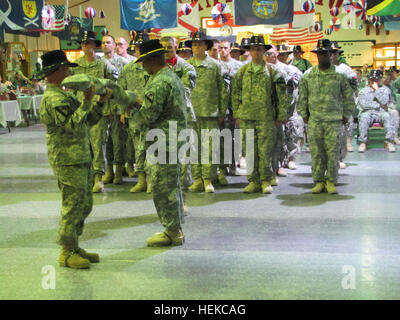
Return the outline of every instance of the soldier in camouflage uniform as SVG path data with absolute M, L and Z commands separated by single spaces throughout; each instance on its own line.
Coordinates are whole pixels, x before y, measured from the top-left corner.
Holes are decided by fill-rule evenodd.
M 147 239 L 148 246 L 159 246 L 182 245 L 184 241 L 184 237 L 181 226 L 183 216 L 182 199 L 182 194 L 180 184 L 180 163 L 169 157 L 173 154 L 176 160 L 178 156 L 179 145 L 177 144 L 178 149 L 173 145 L 169 145 L 169 129 L 171 121 L 176 123 L 178 132 L 186 128 L 186 113 L 187 105 L 185 101 L 185 97 L 184 88 L 182 82 L 178 77 L 166 64 L 164 54 L 164 49 L 158 40 L 152 40 L 142 43 L 139 50 L 141 54 L 137 61 L 143 61 L 143 67 L 152 77 L 147 84 L 145 92 L 143 105 L 138 112 L 143 120 L 148 129 L 158 129 L 165 133 L 166 143 L 165 150 L 167 157 L 167 163 L 151 163 L 152 186 L 153 198 L 156 209 L 161 222 L 165 228 L 164 232 L 158 233 Z M 159 150 L 158 156 L 164 150 Z
M 128 52 L 128 49 L 129 45 L 124 37 L 120 37 L 116 39 L 116 53 L 120 56 L 127 60 L 129 61 L 127 62 L 135 61 L 136 59 L 137 58 L 132 55 L 131 56 Z
M 302 55 L 304 52 L 301 47 L 302 46 L 297 45 L 293 47 L 293 59 L 289 61 L 289 64 L 296 66 L 300 71 L 304 73 L 307 70 L 312 67 L 311 63 L 306 59 L 302 58 Z
M 185 92 L 185 100 L 187 108 L 187 127 L 190 129 L 195 129 L 196 118 L 193 107 L 191 101 L 191 93 L 194 88 L 196 84 L 196 72 L 194 67 L 182 58 L 178 56 L 176 52 L 177 48 L 176 42 L 174 38 L 170 37 L 164 37 L 160 40 L 165 52 L 165 56 L 167 64 L 176 75 L 181 79 L 184 86 Z M 182 166 L 181 183 L 183 188 L 186 189 L 192 184 L 192 180 L 190 166 L 189 164 L 183 164 Z M 185 214 L 187 211 L 187 205 L 184 206 Z
M 394 71 L 387 71 L 384 78 L 382 83 L 382 87 L 386 88 L 390 98 L 388 105 L 388 111 L 391 116 L 393 120 L 394 130 L 394 144 L 399 145 L 400 145 L 400 141 L 398 135 L 399 126 L 400 122 L 399 115 L 399 110 L 398 110 L 394 86 L 392 85 L 393 75 Z
M 311 191 L 314 193 L 321 193 L 326 187 L 327 193 L 337 193 L 335 185 L 338 179 L 339 159 L 340 135 L 342 124 L 347 122 L 353 111 L 354 105 L 353 92 L 345 76 L 336 72 L 335 68 L 331 63 L 331 57 L 332 49 L 330 41 L 326 39 L 322 39 L 318 41 L 318 46 L 312 51 L 318 55 L 318 60 L 319 64 L 308 70 L 304 75 L 300 82 L 300 86 L 298 110 L 305 123 L 308 123 L 310 147 L 312 162 L 312 175 L 313 179 L 316 184 Z
M 274 148 L 277 128 L 275 127 L 282 124 L 287 118 L 286 113 L 287 105 L 285 80 L 279 72 L 264 62 L 263 57 L 265 50 L 272 47 L 265 45 L 263 36 L 253 36 L 250 40 L 249 48 L 252 59 L 251 62 L 241 67 L 235 77 L 232 93 L 232 101 L 234 117 L 240 121 L 240 128 L 242 131 L 243 151 L 246 151 L 247 173 L 249 184 L 242 190 L 246 193 L 253 193 L 257 192 L 272 193 L 271 181 L 273 178 L 273 173 L 270 165 Z M 246 130 L 250 130 L 254 132 L 254 150 L 250 150 L 250 155 L 246 149 Z M 250 171 L 249 160 L 254 159 L 254 169 Z
M 197 119 L 196 124 L 196 133 L 200 142 L 209 144 L 209 153 L 208 155 L 209 163 L 201 163 L 200 159 L 201 152 L 198 152 L 198 164 L 192 164 L 192 173 L 194 181 L 193 185 L 188 189 L 193 192 L 200 192 L 204 190 L 209 193 L 215 192 L 214 188 L 212 184 L 212 180 L 216 175 L 216 167 L 212 162 L 212 151 L 211 141 L 201 141 L 201 129 L 218 129 L 219 124 L 221 124 L 225 115 L 228 102 L 228 96 L 220 68 L 218 62 L 206 55 L 206 51 L 211 49 L 213 45 L 212 41 L 208 39 L 203 31 L 195 32 L 192 40 L 186 41 L 186 45 L 191 46 L 195 57 L 190 58 L 187 62 L 194 66 L 196 71 L 197 77 L 196 86 L 192 92 L 192 102 Z M 199 143 L 199 150 L 201 144 Z
M 76 67 L 76 64 L 69 63 L 63 51 L 57 50 L 46 53 L 42 56 L 43 66 L 42 75 L 47 78 L 47 87 L 40 106 L 40 119 L 46 126 L 47 131 L 46 136 L 49 162 L 58 180 L 58 186 L 62 194 L 62 209 L 60 219 L 60 225 L 57 242 L 62 247 L 59 259 L 60 266 L 81 269 L 90 267 L 90 262 L 99 262 L 98 254 L 87 252 L 79 247 L 78 237 L 83 234 L 84 221 L 92 210 L 93 200 L 92 188 L 93 184 L 92 158 L 88 125 L 93 125 L 102 118 L 102 108 L 104 104 L 104 100 L 110 96 L 104 97 L 94 104 L 91 102 L 95 92 L 93 87 L 84 93 L 82 103 L 70 93 L 63 90 L 60 83 L 70 74 L 69 67 Z
M 104 184 L 112 183 L 117 185 L 122 184 L 123 180 L 122 176 L 123 170 L 125 164 L 127 132 L 124 122 L 124 118 L 121 112 L 121 106 L 110 100 L 110 107 L 113 113 L 109 116 L 110 122 L 108 129 L 106 149 L 107 168 L 102 180 Z M 104 54 L 104 58 L 112 64 L 117 69 L 118 75 L 129 61 L 115 53 L 116 45 L 114 37 L 111 35 L 105 35 L 102 39 L 102 50 Z M 116 170 L 115 175 L 113 169 L 113 164 L 116 165 Z
M 361 90 L 359 93 L 359 99 L 358 104 L 361 109 L 359 117 L 359 138 L 360 144 L 358 152 L 366 152 L 366 145 L 368 138 L 368 128 L 375 122 L 383 123 L 386 133 L 386 139 L 385 146 L 389 152 L 395 152 L 396 150 L 393 144 L 395 134 L 393 118 L 391 116 L 388 111 L 388 107 L 390 102 L 390 90 L 384 86 L 380 86 L 382 75 L 379 70 L 371 70 L 369 77 L 369 85 Z
M 129 140 L 132 140 L 134 148 L 136 164 L 136 171 L 138 178 L 138 183 L 129 190 L 133 193 L 144 192 L 151 192 L 151 178 L 147 171 L 146 162 L 145 144 L 146 128 L 144 122 L 139 113 L 133 111 L 129 116 L 127 114 L 129 130 Z M 119 77 L 118 84 L 125 90 L 132 90 L 140 99 L 144 99 L 145 86 L 148 81 L 150 76 L 142 66 L 143 64 L 131 62 L 125 66 Z M 138 56 L 140 54 L 139 51 L 140 44 L 148 40 L 148 34 L 138 33 L 133 43 Z
M 73 74 L 85 74 L 101 78 L 116 80 L 118 77 L 118 72 L 114 66 L 105 59 L 96 55 L 95 54 L 95 48 L 101 45 L 101 41 L 95 39 L 94 31 L 85 31 L 82 40 L 81 45 L 84 55 L 73 62 L 79 65 L 70 72 Z M 104 192 L 104 185 L 102 181 L 102 177 L 105 171 L 105 160 L 103 148 L 104 148 L 107 140 L 107 129 L 109 120 L 109 116 L 113 113 L 108 104 L 103 110 L 102 108 L 103 116 L 98 123 L 90 127 L 90 134 L 94 156 L 93 160 L 94 180 L 93 192 Z M 81 97 L 80 93 L 78 96 Z

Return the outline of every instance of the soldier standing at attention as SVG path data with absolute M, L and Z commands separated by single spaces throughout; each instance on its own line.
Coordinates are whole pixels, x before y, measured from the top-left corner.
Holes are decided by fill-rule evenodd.
M 247 64 L 241 67 L 235 77 L 232 93 L 232 101 L 234 118 L 240 120 L 240 128 L 242 131 L 242 139 L 243 151 L 247 151 L 245 146 L 247 133 L 246 130 L 253 130 L 254 134 L 254 149 L 250 150 L 251 154 L 246 153 L 247 171 L 247 176 L 249 183 L 242 192 L 249 193 L 263 192 L 268 194 L 272 192 L 271 180 L 273 179 L 273 173 L 270 165 L 272 158 L 275 142 L 277 129 L 286 119 L 287 100 L 286 97 L 286 85 L 282 74 L 264 62 L 263 57 L 265 50 L 272 47 L 265 45 L 263 35 L 252 36 L 249 42 L 249 47 L 244 48 L 249 49 L 252 60 Z M 254 169 L 250 172 L 249 165 L 249 159 L 254 159 Z M 276 100 L 276 105 L 272 102 Z
M 331 57 L 332 51 L 331 42 L 327 39 L 318 40 L 318 46 L 312 51 L 318 55 L 318 66 L 315 66 L 306 72 L 300 82 L 300 88 L 298 109 L 300 114 L 308 125 L 311 157 L 312 159 L 312 175 L 315 185 L 312 190 L 313 193 L 320 193 L 326 188 L 327 192 L 332 194 L 337 192 L 335 185 L 338 179 L 340 143 L 339 137 L 341 132 L 342 124 L 347 122 L 353 111 L 354 105 L 353 92 L 345 76 L 336 72 L 335 67 L 331 63 Z
M 182 82 L 178 77 L 167 65 L 165 61 L 164 50 L 159 40 L 151 40 L 140 44 L 140 55 L 137 62 L 143 61 L 143 68 L 152 76 L 146 87 L 143 104 L 138 112 L 146 125 L 148 130 L 155 129 L 162 130 L 165 136 L 167 143 L 165 150 L 167 163 L 152 163 L 151 167 L 153 199 L 160 221 L 165 228 L 164 232 L 155 234 L 151 237 L 147 239 L 148 246 L 159 246 L 182 245 L 184 241 L 184 236 L 181 228 L 181 224 L 183 216 L 182 195 L 180 184 L 180 165 L 179 160 L 176 164 L 170 157 L 173 152 L 173 158 L 178 159 L 178 152 L 179 148 L 169 144 L 169 128 L 171 120 L 177 123 L 177 132 L 186 129 L 186 106 L 184 90 Z
M 293 58 L 290 62 L 289 60 L 289 64 L 293 65 L 299 69 L 300 71 L 304 73 L 307 70 L 312 67 L 311 63 L 306 59 L 303 58 L 302 55 L 304 52 L 301 47 L 302 46 L 297 45 L 293 47 Z
M 112 113 L 110 116 L 110 123 L 108 129 L 106 148 L 107 169 L 105 174 L 102 179 L 103 183 L 106 184 L 112 183 L 116 185 L 122 184 L 123 180 L 122 176 L 125 163 L 127 133 L 123 122 L 125 118 L 121 117 L 121 110 L 117 103 L 109 102 Z M 105 35 L 102 39 L 102 50 L 104 54 L 104 58 L 110 62 L 117 70 L 119 74 L 128 62 L 129 61 L 115 53 L 116 45 L 113 35 Z M 117 165 L 115 175 L 113 169 L 113 164 Z
M 138 176 L 138 182 L 130 190 L 131 193 L 145 192 L 147 191 L 151 192 L 151 178 L 149 174 L 146 174 L 145 168 L 146 158 L 145 143 L 146 129 L 143 122 L 138 112 L 133 111 L 128 116 L 127 114 L 129 130 L 129 140 L 133 141 L 134 150 L 136 162 L 136 172 Z M 132 90 L 140 99 L 144 99 L 145 86 L 150 77 L 146 70 L 143 67 L 141 62 L 137 63 L 132 61 L 125 66 L 118 79 L 118 84 L 125 90 Z M 140 46 L 144 41 L 148 41 L 148 35 L 143 33 L 138 33 L 133 43 L 138 57 L 140 54 Z
M 92 158 L 88 125 L 93 125 L 102 118 L 102 109 L 104 102 L 110 95 L 110 91 L 96 103 L 92 105 L 92 99 L 96 93 L 93 86 L 84 93 L 82 103 L 72 94 L 63 90 L 61 86 L 62 81 L 70 74 L 69 67 L 76 67 L 77 65 L 68 61 L 63 51 L 58 50 L 45 53 L 42 57 L 43 64 L 42 75 L 47 78 L 47 87 L 40 106 L 40 119 L 46 126 L 47 131 L 46 136 L 49 162 L 58 181 L 58 186 L 62 194 L 62 206 L 57 243 L 62 247 L 58 265 L 77 269 L 90 268 L 90 262 L 99 262 L 99 256 L 95 253 L 89 253 L 79 247 L 78 237 L 83 233 L 84 221 L 92 210 L 93 200 L 92 188 L 93 184 Z
M 210 193 L 214 193 L 215 191 L 211 181 L 216 175 L 216 166 L 212 164 L 212 151 L 211 141 L 201 141 L 201 129 L 217 129 L 222 122 L 225 115 L 228 102 L 228 94 L 222 76 L 221 69 L 217 61 L 206 55 L 206 51 L 211 49 L 213 45 L 213 41 L 208 39 L 203 30 L 195 33 L 191 41 L 190 39 L 185 43 L 193 49 L 194 56 L 187 61 L 195 67 L 197 76 L 196 85 L 192 92 L 192 102 L 196 116 L 196 133 L 200 142 L 209 144 L 209 156 L 208 154 L 209 163 L 203 164 L 200 161 L 202 152 L 198 152 L 198 164 L 192 164 L 192 173 L 194 181 L 193 185 L 188 189 L 193 192 L 199 192 L 204 191 Z M 199 143 L 199 150 L 201 144 Z
M 136 57 L 135 57 L 131 55 L 127 52 L 129 45 L 125 39 L 124 37 L 120 37 L 116 39 L 116 53 L 120 56 L 124 58 L 130 62 L 136 60 Z
M 118 79 L 118 72 L 114 66 L 104 58 L 100 57 L 95 54 L 95 48 L 101 46 L 101 41 L 97 40 L 96 39 L 93 31 L 85 31 L 82 39 L 81 46 L 84 55 L 73 62 L 79 65 L 70 72 L 73 74 L 85 74 L 100 78 L 104 78 L 114 80 Z M 103 149 L 107 140 L 107 130 L 109 115 L 111 115 L 111 111 L 108 104 L 106 107 L 102 108 L 103 118 L 99 120 L 99 122 L 90 127 L 90 132 L 91 140 L 94 156 L 93 160 L 94 180 L 93 193 L 104 192 L 104 185 L 102 181 L 102 177 L 105 171 L 105 159 Z

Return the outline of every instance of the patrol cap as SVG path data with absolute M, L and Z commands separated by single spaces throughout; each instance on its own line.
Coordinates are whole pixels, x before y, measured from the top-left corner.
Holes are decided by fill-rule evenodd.
M 382 74 L 381 70 L 371 70 L 369 75 L 366 77 L 371 80 L 376 81 L 380 80 L 382 78 Z
M 163 47 L 158 39 L 156 39 L 152 40 L 146 41 L 140 44 L 140 55 L 136 61 L 135 62 L 135 63 L 143 61 L 146 57 L 161 55 L 165 53 L 165 51 Z
M 278 45 L 276 46 L 277 50 L 279 53 L 279 54 L 283 53 L 282 54 L 286 53 L 289 54 L 293 52 L 287 45 L 283 44 L 282 45 Z
M 234 42 L 236 43 L 231 43 L 231 52 L 234 51 L 240 51 L 240 54 L 243 54 L 245 52 L 238 43 Z
M 93 31 L 89 30 L 85 30 L 83 34 L 82 39 L 80 43 L 80 44 L 85 43 L 87 43 L 91 41 L 95 42 L 97 48 L 98 47 L 101 45 L 101 41 L 96 39 L 95 33 Z
M 70 67 L 77 67 L 78 65 L 79 64 L 69 62 L 63 50 L 54 50 L 52 51 L 47 52 L 41 56 L 42 62 L 42 69 L 37 73 L 37 77 L 40 78 L 46 77 L 48 75 L 57 70 L 60 66 L 64 65 L 68 65 Z
M 314 53 L 328 52 L 332 52 L 332 47 L 331 43 L 329 39 L 319 39 L 318 42 L 317 47 L 310 51 Z
M 185 41 L 185 45 L 191 48 L 192 48 L 192 42 L 195 41 L 204 41 L 207 45 L 207 50 L 210 50 L 213 46 L 213 41 L 207 37 L 207 36 L 204 29 L 200 29 L 200 30 L 194 33 L 191 40 L 189 40 Z

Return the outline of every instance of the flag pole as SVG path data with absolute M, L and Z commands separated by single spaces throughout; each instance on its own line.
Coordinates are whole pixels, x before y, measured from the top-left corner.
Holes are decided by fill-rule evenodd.
M 66 0 L 65 4 L 64 17 L 64 21 L 67 19 L 68 13 L 69 4 L 69 0 Z

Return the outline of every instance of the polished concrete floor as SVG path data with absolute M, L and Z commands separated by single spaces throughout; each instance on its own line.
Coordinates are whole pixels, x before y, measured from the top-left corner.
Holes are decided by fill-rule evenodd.
M 146 194 L 130 194 L 129 189 L 134 183 L 134 179 L 129 179 L 121 186 L 107 185 L 105 194 L 94 194 L 95 205 L 80 243 L 82 247 L 101 254 L 101 263 L 92 265 L 90 270 L 73 270 L 57 266 L 59 249 L 55 242 L 60 208 L 60 193 L 47 159 L 44 127 L 39 124 L 24 128 L 12 128 L 11 133 L 0 134 L 0 299 L 400 299 L 400 151 L 391 155 L 383 149 L 373 149 L 364 154 L 349 153 L 346 160 L 348 168 L 340 171 L 339 195 L 311 195 L 310 154 L 304 153 L 297 157 L 298 169 L 289 173 L 271 195 L 245 195 L 241 191 L 246 181 L 242 176 L 229 177 L 230 187 L 218 188 L 215 194 L 188 194 L 190 211 L 183 225 L 187 243 L 180 247 L 168 248 L 146 248 L 145 239 L 162 228 L 157 218 L 151 196 Z

